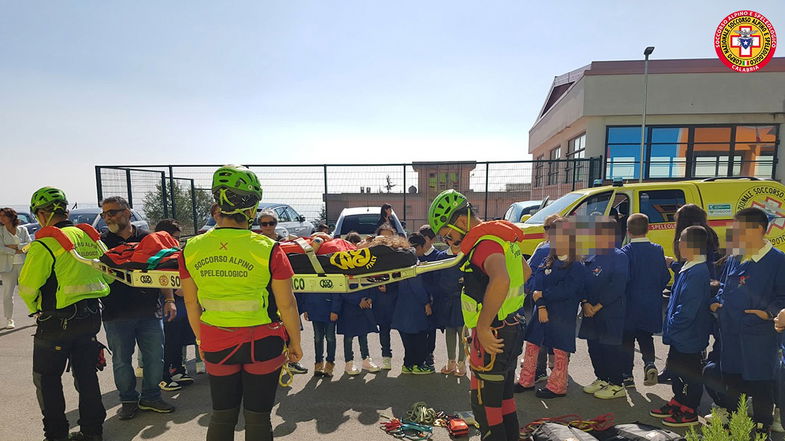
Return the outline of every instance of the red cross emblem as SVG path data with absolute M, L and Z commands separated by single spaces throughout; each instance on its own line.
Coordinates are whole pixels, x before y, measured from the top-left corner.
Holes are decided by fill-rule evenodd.
M 752 57 L 752 48 L 761 48 L 760 36 L 754 34 L 758 31 L 753 31 L 752 26 L 740 26 L 738 30 L 734 31 L 738 34 L 731 36 L 731 40 L 730 47 L 738 49 L 738 56 L 741 58 L 745 58 Z
M 223 250 L 228 250 L 227 245 L 229 244 L 227 243 L 220 243 L 220 248 L 218 249 Z
M 785 212 L 782 211 L 782 202 L 768 196 L 763 202 L 756 201 L 751 204 L 751 206 L 761 209 L 765 212 L 769 218 L 769 226 L 767 234 L 771 232 L 775 228 L 781 230 L 785 229 Z

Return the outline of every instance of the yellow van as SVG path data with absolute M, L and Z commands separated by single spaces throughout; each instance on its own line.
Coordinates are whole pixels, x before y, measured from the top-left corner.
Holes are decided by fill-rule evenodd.
M 673 242 L 675 227 L 675 214 L 678 208 L 690 202 L 701 207 L 708 213 L 708 223 L 717 233 L 724 248 L 725 229 L 731 224 L 734 213 L 743 208 L 756 207 L 763 209 L 768 215 L 770 220 L 768 238 L 776 248 L 785 251 L 785 185 L 776 181 L 753 178 L 709 178 L 702 180 L 690 180 L 686 181 L 624 184 L 620 182 L 613 185 L 583 189 L 566 194 L 518 225 L 524 232 L 523 254 L 531 255 L 544 236 L 542 224 L 545 218 L 552 214 L 567 216 L 615 215 L 624 223 L 628 214 L 640 212 L 649 216 L 649 240 L 663 246 L 666 256 L 673 256 Z

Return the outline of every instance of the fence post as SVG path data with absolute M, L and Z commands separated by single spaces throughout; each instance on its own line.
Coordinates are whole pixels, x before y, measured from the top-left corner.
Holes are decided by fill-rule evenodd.
M 575 191 L 576 187 L 576 176 L 577 178 L 576 172 L 578 161 L 577 159 L 573 159 L 572 172 L 572 191 Z
M 403 164 L 403 216 L 404 222 L 407 222 L 407 197 L 408 189 L 407 191 L 406 172 L 406 164 Z
M 486 167 L 485 174 L 486 174 L 485 179 L 485 200 L 484 204 L 485 206 L 485 210 L 484 217 L 487 222 L 488 218 L 488 203 L 489 181 L 489 162 L 485 162 Z
M 95 166 L 96 182 L 97 196 L 98 200 L 98 204 L 100 207 L 100 204 L 103 199 L 102 188 L 101 171 L 101 167 L 99 166 Z
M 165 172 L 161 172 L 161 190 L 162 204 L 161 204 L 163 211 L 163 218 L 169 218 L 168 211 L 168 205 L 166 187 L 166 179 Z
M 327 170 L 327 166 L 325 163 L 323 166 L 324 188 L 323 195 L 323 199 L 325 210 L 325 224 L 329 226 L 329 214 L 327 201 L 326 197 L 328 193 L 328 185 Z
M 175 185 L 173 177 L 173 168 L 170 164 L 169 168 L 168 166 L 169 176 L 170 194 L 172 202 L 171 210 L 172 214 L 171 217 L 176 219 L 176 204 Z
M 127 190 L 128 202 L 130 207 L 133 208 L 132 182 L 131 177 L 131 171 L 130 169 L 126 169 L 126 176 Z
M 197 219 L 196 193 L 196 189 L 195 186 L 194 179 L 190 179 L 191 187 L 191 197 L 193 216 L 193 233 L 195 236 L 198 230 Z

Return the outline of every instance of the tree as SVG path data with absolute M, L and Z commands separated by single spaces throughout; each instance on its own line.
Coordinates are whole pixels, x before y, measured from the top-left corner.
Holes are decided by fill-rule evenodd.
M 326 205 L 322 204 L 320 211 L 316 219 L 313 220 L 314 225 L 317 226 L 320 224 L 327 224 L 327 212 Z
M 146 193 L 143 202 L 144 206 L 143 210 L 152 229 L 157 222 L 166 217 L 177 219 L 183 229 L 183 235 L 193 234 L 202 226 L 201 224 L 209 214 L 210 208 L 213 203 L 213 198 L 209 190 L 196 188 L 193 194 L 190 184 L 182 184 L 177 180 L 166 182 L 166 202 L 164 200 L 160 182 L 156 184 L 155 190 Z M 196 211 L 196 219 L 197 225 L 194 225 L 194 204 Z M 174 215 L 172 217 L 172 203 L 174 199 Z
M 390 175 L 387 175 L 386 178 L 386 185 L 383 187 L 387 189 L 387 193 L 390 193 L 391 191 L 397 184 L 393 184 L 391 179 Z

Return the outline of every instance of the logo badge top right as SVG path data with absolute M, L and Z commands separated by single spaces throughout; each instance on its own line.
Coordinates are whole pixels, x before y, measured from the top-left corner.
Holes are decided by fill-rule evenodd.
M 774 55 L 777 43 L 776 35 L 773 25 L 765 16 L 755 11 L 741 10 L 732 13 L 725 17 L 717 28 L 714 38 L 714 47 L 719 58 L 729 68 L 737 72 L 747 73 L 758 71 L 768 63 Z

